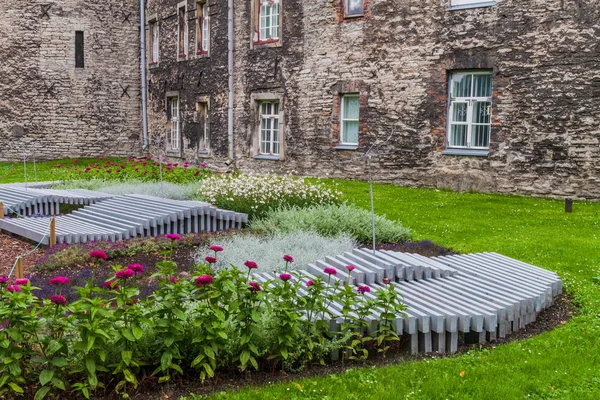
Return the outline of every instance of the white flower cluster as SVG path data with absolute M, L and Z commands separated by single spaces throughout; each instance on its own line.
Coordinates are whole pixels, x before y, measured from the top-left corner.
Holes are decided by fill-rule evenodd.
M 203 180 L 198 191 L 198 196 L 210 203 L 219 204 L 226 202 L 242 202 L 254 210 L 265 206 L 276 207 L 286 205 L 295 205 L 302 206 L 331 204 L 340 202 L 342 193 L 325 187 L 323 184 L 315 184 L 307 182 L 303 179 L 290 176 L 280 176 L 272 174 L 262 176 L 241 174 L 237 176 L 212 176 Z

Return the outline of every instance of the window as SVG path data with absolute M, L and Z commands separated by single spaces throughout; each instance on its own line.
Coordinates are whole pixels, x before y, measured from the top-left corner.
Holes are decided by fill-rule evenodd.
M 196 38 L 196 42 L 197 54 L 207 54 L 209 49 L 209 11 L 208 2 L 202 3 L 197 3 L 196 7 L 197 23 L 196 31 L 197 33 Z
M 173 96 L 171 97 L 167 97 L 167 118 L 170 123 L 170 136 L 168 139 L 168 150 L 180 150 L 180 140 L 181 124 L 179 112 L 179 96 Z
M 258 37 L 257 42 L 274 42 L 278 41 L 280 36 L 279 32 L 280 28 L 280 0 L 256 0 L 258 3 Z
M 182 6 L 178 7 L 178 59 L 186 58 L 187 56 L 188 38 L 188 34 L 186 14 L 186 6 L 184 1 Z
M 259 103 L 259 119 L 260 141 L 260 154 L 265 155 L 279 155 L 280 151 L 279 150 L 279 101 L 263 101 Z
M 154 64 L 158 63 L 159 51 L 159 31 L 158 22 L 155 20 L 149 23 L 149 28 L 150 36 L 149 34 L 150 41 L 149 45 L 150 49 L 150 64 Z
M 358 17 L 363 16 L 364 12 L 364 0 L 344 0 L 344 17 Z
M 75 68 L 84 68 L 84 31 L 76 31 L 75 34 Z
M 448 147 L 452 148 L 475 149 L 489 149 L 491 123 L 492 87 L 492 75 L 491 71 L 452 72 L 449 79 L 448 138 Z
M 457 8 L 455 9 L 468 8 L 481 7 L 492 6 L 496 4 L 496 0 L 450 0 L 450 8 Z
M 359 131 L 359 121 L 360 99 L 358 92 L 357 94 L 345 94 L 341 96 L 340 125 L 340 144 L 358 145 Z
M 209 149 L 209 137 L 208 114 L 208 102 L 200 102 L 196 104 L 196 121 L 198 128 L 198 151 L 201 153 L 208 153 Z

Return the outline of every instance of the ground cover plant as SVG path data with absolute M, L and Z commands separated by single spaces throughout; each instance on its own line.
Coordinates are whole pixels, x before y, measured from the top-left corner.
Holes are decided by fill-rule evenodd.
M 563 278 L 566 289 L 579 307 L 579 314 L 559 328 L 524 341 L 515 342 L 492 349 L 476 348 L 466 354 L 454 357 L 413 362 L 408 360 L 384 368 L 353 369 L 337 374 L 259 387 L 250 387 L 241 391 L 216 394 L 209 398 L 246 399 L 266 398 L 289 399 L 509 399 L 600 399 L 600 354 L 597 350 L 600 343 L 600 285 L 592 279 L 600 274 L 600 258 L 598 235 L 600 203 L 575 201 L 572 214 L 564 214 L 564 201 L 504 195 L 472 193 L 457 193 L 445 190 L 405 188 L 391 185 L 375 185 L 375 210 L 409 228 L 415 239 L 429 239 L 440 245 L 462 252 L 494 251 L 557 272 Z M 346 199 L 365 209 L 370 209 L 368 183 L 336 180 L 336 188 L 342 191 Z
M 286 176 L 279 176 L 271 174 L 264 176 L 240 174 L 216 176 L 208 177 L 201 182 L 198 192 L 200 198 L 221 208 L 248 214 L 251 220 L 265 216 L 269 212 L 277 208 L 286 207 L 295 207 L 304 208 L 314 205 L 337 204 L 341 203 L 341 193 L 334 188 L 326 188 L 317 181 L 311 183 L 301 178 L 295 178 L 290 175 Z
M 197 182 L 190 183 L 178 184 L 170 182 L 147 182 L 136 179 L 129 179 L 123 182 L 115 182 L 112 180 L 98 179 L 94 178 L 89 180 L 80 180 L 59 182 L 51 186 L 54 189 L 62 190 L 75 189 L 84 189 L 98 191 L 114 195 L 135 194 L 141 194 L 158 197 L 162 197 L 177 200 L 193 200 L 197 195 Z

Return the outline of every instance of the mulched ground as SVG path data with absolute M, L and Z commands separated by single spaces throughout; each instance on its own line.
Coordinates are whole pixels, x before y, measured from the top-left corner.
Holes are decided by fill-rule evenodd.
M 387 365 L 402 362 L 453 356 L 454 355 L 423 354 L 413 356 L 393 348 L 385 359 L 370 359 L 363 363 L 333 363 L 326 366 L 308 366 L 305 370 L 291 374 L 279 371 L 271 372 L 256 372 L 241 374 L 235 370 L 218 372 L 214 379 L 201 384 L 196 376 L 185 377 L 169 384 L 159 384 L 152 376 L 143 379 L 137 392 L 131 395 L 131 399 L 177 399 L 181 396 L 188 396 L 190 392 L 204 395 L 216 392 L 235 390 L 247 386 L 254 386 L 342 372 L 350 368 Z M 564 295 L 557 297 L 554 305 L 537 316 L 537 320 L 523 329 L 495 342 L 482 344 L 482 348 L 490 348 L 510 342 L 525 339 L 553 329 L 567 322 L 576 313 L 576 308 L 568 296 Z M 34 248 L 33 244 L 5 234 L 0 234 L 0 276 L 7 275 L 17 256 Z M 43 255 L 43 249 L 38 249 L 36 253 L 25 259 L 25 275 L 33 275 L 37 281 L 41 282 L 57 275 L 71 276 L 92 265 L 71 265 L 59 270 L 49 271 L 33 271 L 33 261 Z M 452 251 L 438 246 L 431 242 L 425 241 L 416 243 L 387 244 L 379 247 L 399 251 L 415 252 L 428 256 L 452 254 Z M 147 265 L 147 277 L 153 272 L 155 263 L 164 259 L 160 254 L 139 254 L 131 257 L 123 257 L 104 262 L 100 269 L 106 274 L 110 273 L 110 265 L 118 264 L 125 265 L 135 263 Z M 196 248 L 176 248 L 173 258 L 183 271 L 188 270 L 192 267 Z M 120 398 L 113 393 L 105 393 L 97 392 L 95 399 L 115 399 Z M 459 348 L 458 354 L 468 351 L 474 346 L 462 344 Z

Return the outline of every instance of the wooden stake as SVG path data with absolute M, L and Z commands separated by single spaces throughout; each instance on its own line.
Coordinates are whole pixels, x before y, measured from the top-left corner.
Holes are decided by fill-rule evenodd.
M 50 232 L 49 247 L 56 245 L 56 227 L 55 218 L 51 218 L 50 227 Z
M 16 272 L 16 279 L 20 279 L 24 277 L 23 262 L 21 257 L 18 257 L 17 259 Z

